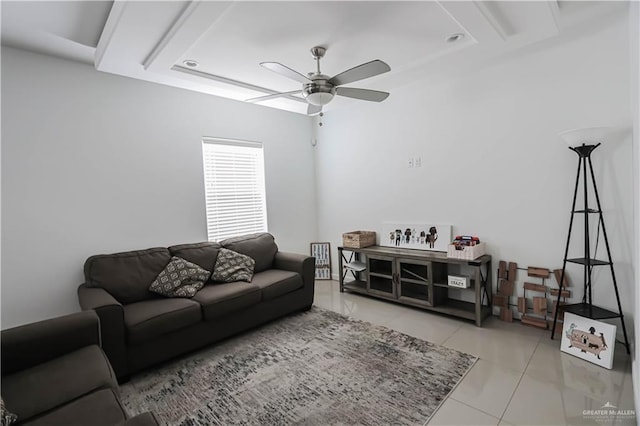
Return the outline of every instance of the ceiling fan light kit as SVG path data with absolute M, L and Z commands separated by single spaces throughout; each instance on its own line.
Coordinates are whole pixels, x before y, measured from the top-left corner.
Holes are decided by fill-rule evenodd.
M 326 79 L 316 79 L 313 82 L 305 84 L 302 91 L 303 96 L 311 105 L 322 106 L 328 104 L 334 97 L 336 93 L 336 88 L 332 85 L 328 84 Z M 322 75 L 314 76 L 315 77 L 327 77 Z
M 264 62 L 259 65 L 263 67 L 286 77 L 302 83 L 302 89 L 296 91 L 277 93 L 246 100 L 250 102 L 259 102 L 299 93 L 308 103 L 307 115 L 320 114 L 323 106 L 331 102 L 336 95 L 367 101 L 380 102 L 388 97 L 390 93 L 366 89 L 341 87 L 342 85 L 372 77 L 390 71 L 389 65 L 382 61 L 376 60 L 365 63 L 345 71 L 333 77 L 322 74 L 320 68 L 320 60 L 326 52 L 326 47 L 316 46 L 310 49 L 317 65 L 316 72 L 309 73 L 308 77 L 277 62 Z

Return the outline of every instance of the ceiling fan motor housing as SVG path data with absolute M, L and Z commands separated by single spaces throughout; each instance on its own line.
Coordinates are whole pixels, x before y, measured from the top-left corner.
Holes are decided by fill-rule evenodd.
M 328 82 L 329 77 L 322 74 L 315 74 L 310 77 L 312 81 L 303 85 L 302 95 L 306 99 L 308 103 L 319 106 L 327 105 L 332 100 L 336 93 L 336 87 L 332 84 Z

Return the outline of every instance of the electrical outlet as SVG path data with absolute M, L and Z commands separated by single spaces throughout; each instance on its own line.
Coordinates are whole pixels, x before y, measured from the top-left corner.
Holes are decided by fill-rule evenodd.
M 414 160 L 413 158 L 409 158 L 408 163 L 408 168 L 413 168 L 414 166 Z
M 420 168 L 421 166 L 421 157 L 416 157 L 414 163 L 416 168 Z

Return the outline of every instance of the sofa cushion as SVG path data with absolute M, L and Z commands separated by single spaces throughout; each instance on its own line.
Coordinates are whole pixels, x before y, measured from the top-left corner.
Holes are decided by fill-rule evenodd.
M 272 269 L 255 274 L 251 283 L 258 286 L 262 290 L 263 300 L 271 300 L 285 294 L 296 290 L 304 286 L 302 278 L 298 273 L 289 271 Z
M 210 284 L 206 286 L 196 294 L 192 300 L 198 301 L 202 306 L 203 313 L 205 320 L 209 320 L 229 314 L 259 303 L 262 297 L 260 288 L 251 283 L 241 282 L 232 282 L 234 283 L 214 284 Z
M 231 282 L 242 281 L 251 282 L 254 270 L 255 262 L 251 257 L 225 248 L 221 248 L 215 264 L 213 272 L 211 276 L 212 281 L 227 283 Z
M 90 256 L 85 263 L 84 270 L 86 282 L 89 287 L 99 287 L 104 289 L 120 302 L 124 304 L 133 303 L 153 297 L 148 289 L 150 285 L 169 262 L 171 257 L 168 248 L 152 248 L 147 250 L 133 251 L 104 255 Z
M 274 257 L 278 250 L 277 246 L 272 235 L 268 233 L 256 233 L 227 239 L 221 242 L 222 247 L 244 254 L 255 260 L 255 267 L 254 272 L 260 272 L 271 268 L 273 263 Z
M 160 273 L 150 286 L 149 290 L 155 293 L 168 297 L 193 297 L 197 291 L 201 289 L 211 273 L 197 265 L 179 257 L 174 256 L 166 267 Z
M 4 401 L 1 397 L 0 400 L 0 425 L 4 426 L 8 426 L 14 423 L 17 419 L 17 415 L 11 412 L 5 407 Z
M 41 416 L 20 424 L 31 426 L 52 426 L 56 425 L 73 426 L 102 426 L 113 425 L 126 419 L 126 415 L 117 397 L 112 389 L 103 389 L 91 393 L 81 398 L 75 400 Z
M 208 271 L 212 271 L 218 255 L 218 252 L 221 246 L 216 242 L 200 242 L 202 243 L 184 244 L 171 246 L 168 248 L 172 256 L 176 256 L 198 265 Z
M 21 422 L 65 403 L 100 388 L 118 387 L 115 375 L 103 351 L 97 345 L 91 345 L 35 366 L 3 377 L 2 382 L 2 395 L 5 401 Z M 82 373 L 78 374 L 78 366 L 82 366 Z
M 152 339 L 159 336 L 191 325 L 199 322 L 202 318 L 200 304 L 189 299 L 177 298 L 170 299 L 160 299 L 148 300 L 130 304 L 124 306 L 124 320 L 130 342 L 139 342 Z

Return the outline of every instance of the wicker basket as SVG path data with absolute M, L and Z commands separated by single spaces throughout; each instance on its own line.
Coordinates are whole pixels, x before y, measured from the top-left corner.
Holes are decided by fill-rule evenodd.
M 351 231 L 353 232 L 343 233 L 343 246 L 349 248 L 362 248 L 374 245 L 376 244 L 376 232 L 370 231 Z

